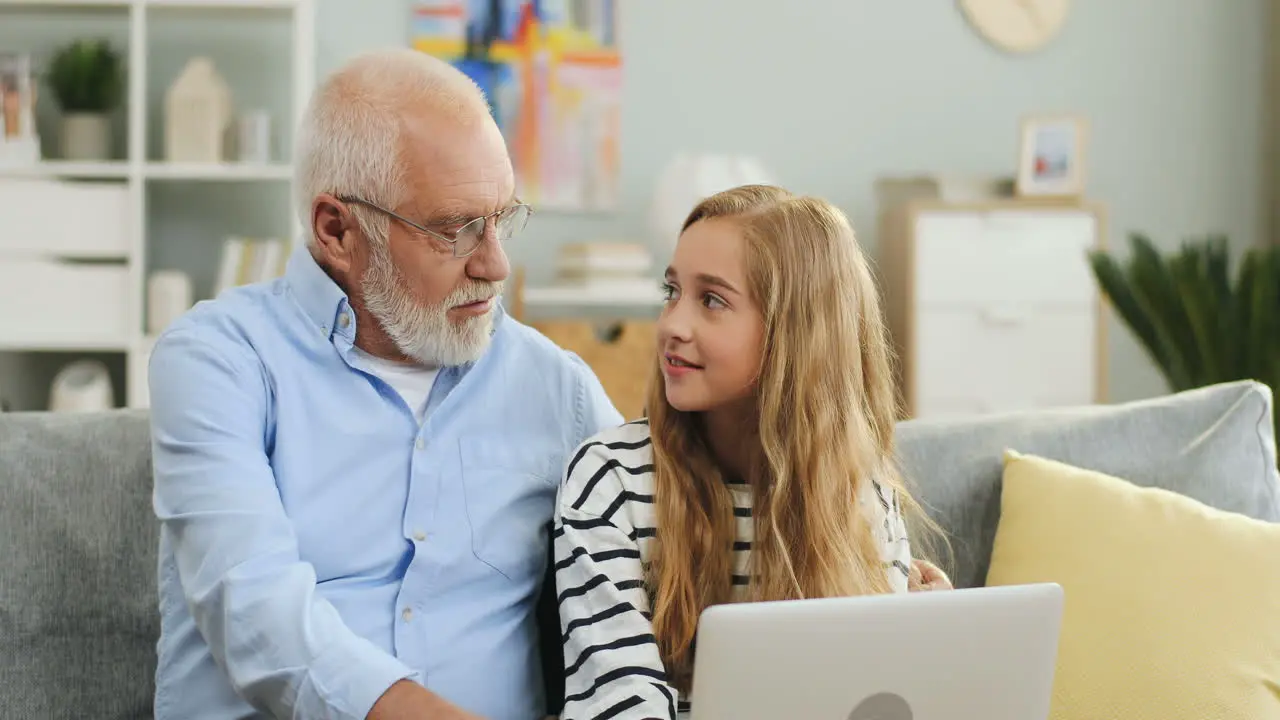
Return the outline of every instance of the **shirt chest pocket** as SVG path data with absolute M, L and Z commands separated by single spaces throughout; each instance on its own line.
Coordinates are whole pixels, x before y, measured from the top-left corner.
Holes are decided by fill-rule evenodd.
M 513 581 L 524 581 L 539 578 L 546 568 L 550 525 L 560 474 L 558 454 L 550 443 L 536 438 L 504 436 L 500 438 L 466 438 L 459 441 L 464 494 L 473 554 L 482 562 Z

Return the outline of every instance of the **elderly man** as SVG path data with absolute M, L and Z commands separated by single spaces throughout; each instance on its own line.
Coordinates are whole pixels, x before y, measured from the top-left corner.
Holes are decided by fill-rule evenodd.
M 320 86 L 305 114 L 296 151 L 298 207 L 306 235 L 279 281 L 232 290 L 193 309 L 159 338 L 149 364 L 156 510 L 161 526 L 158 597 L 161 617 L 155 708 L 157 718 L 222 719 L 265 713 L 278 717 L 452 720 L 466 718 L 527 720 L 545 714 L 533 607 L 542 588 L 554 496 L 568 455 L 583 439 L 622 420 L 585 364 L 503 314 L 497 298 L 510 269 L 502 244 L 522 229 L 531 211 L 514 195 L 513 169 L 481 92 L 462 73 L 419 52 L 395 51 L 362 55 Z

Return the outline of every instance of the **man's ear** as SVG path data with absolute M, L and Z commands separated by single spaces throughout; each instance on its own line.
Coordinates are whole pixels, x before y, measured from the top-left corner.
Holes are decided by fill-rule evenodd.
M 359 224 L 347 204 L 328 194 L 320 194 L 313 200 L 311 213 L 312 233 L 316 241 L 316 249 L 323 264 L 333 271 L 344 274 L 350 271 L 360 236 Z

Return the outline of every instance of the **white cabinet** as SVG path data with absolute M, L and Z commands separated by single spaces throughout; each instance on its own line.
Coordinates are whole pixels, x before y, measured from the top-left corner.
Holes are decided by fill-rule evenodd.
M 0 257 L 0 307 L 14 309 L 5 324 L 5 337 L 21 338 L 26 347 L 53 350 L 72 348 L 83 349 L 126 350 L 130 323 L 128 302 L 130 285 L 129 269 L 121 264 L 78 263 L 46 258 Z M 0 342 L 0 348 L 9 349 L 8 345 Z
M 127 259 L 131 253 L 130 189 L 123 184 L 30 178 L 0 178 L 0 257 L 23 256 L 110 259 Z
M 909 416 L 930 418 L 1039 409 L 1102 402 L 1105 393 L 1104 338 L 1100 295 L 1088 264 L 1087 251 L 1102 244 L 1102 215 L 1096 208 L 1081 206 L 1040 206 L 1014 201 L 961 205 L 930 202 L 906 203 L 883 213 L 879 246 L 881 280 L 899 363 L 901 395 Z
M 195 242 L 182 232 L 189 214 L 193 225 L 201 224 L 212 198 L 245 196 L 203 191 L 198 185 L 289 183 L 294 175 L 288 152 L 271 162 L 207 161 L 170 162 L 148 139 L 163 137 L 166 124 L 158 102 L 180 68 L 157 62 L 162 55 L 229 57 L 238 52 L 275 61 L 276 38 L 269 47 L 257 42 L 272 36 L 271 28 L 285 28 L 290 46 L 278 54 L 290 57 L 287 69 L 248 78 L 257 85 L 279 76 L 290 78 L 288 86 L 272 87 L 266 96 L 253 87 L 233 88 L 241 97 L 240 113 L 251 109 L 247 103 L 285 96 L 274 119 L 287 138 L 301 116 L 315 84 L 315 0 L 0 0 L 0 27 L 19 38 L 27 27 L 51 38 L 101 21 L 128 34 L 116 48 L 126 52 L 126 102 L 120 117 L 127 140 L 123 159 L 79 162 L 48 159 L 32 164 L 0 164 L 0 304 L 10 312 L 0 330 L 0 352 L 123 353 L 126 364 L 125 396 L 130 407 L 147 405 L 146 371 L 152 340 L 145 335 L 146 284 L 155 268 L 154 250 L 163 244 Z M 30 388 L 44 373 L 26 373 L 27 363 L 1 364 L 0 388 Z M 227 234 L 239 234 L 256 214 L 246 207 L 247 217 L 233 203 L 227 215 Z M 281 204 L 277 222 L 295 236 L 298 227 L 291 207 Z M 243 26 L 243 36 L 227 35 L 225 20 Z M 192 30 L 216 23 L 216 29 L 197 38 Z M 173 268 L 198 276 L 197 268 Z

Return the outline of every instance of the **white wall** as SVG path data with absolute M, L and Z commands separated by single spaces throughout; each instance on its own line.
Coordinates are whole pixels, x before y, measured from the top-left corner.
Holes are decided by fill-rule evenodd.
M 832 198 L 851 214 L 863 240 L 875 244 L 872 183 L 878 175 L 924 172 L 1009 173 L 1015 162 L 1017 122 L 1022 113 L 1067 111 L 1086 114 L 1093 128 L 1088 194 L 1110 208 L 1111 245 L 1124 249 L 1127 231 L 1141 229 L 1171 248 L 1187 235 L 1223 230 L 1239 243 L 1257 242 L 1263 230 L 1262 122 L 1263 118 L 1265 0 L 1077 0 L 1063 34 L 1041 54 L 1010 58 L 988 47 L 971 31 L 954 2 L 862 0 L 628 0 L 623 8 L 626 73 L 623 150 L 625 207 L 617 218 L 539 217 L 529 232 L 530 246 L 516 251 L 535 277 L 546 270 L 554 242 L 625 236 L 642 234 L 650 184 L 667 157 L 681 149 L 755 152 L 764 158 L 787 186 Z M 364 48 L 406 41 L 401 2 L 321 1 L 318 70 L 325 73 Z M 1159 377 L 1122 326 L 1112 326 L 1110 386 L 1116 401 L 1163 392 Z
M 874 246 L 873 181 L 880 175 L 920 173 L 1010 173 L 1014 165 L 1018 117 L 1026 112 L 1081 112 L 1092 121 L 1088 194 L 1110 208 L 1111 244 L 1123 250 L 1129 230 L 1143 230 L 1170 248 L 1188 234 L 1225 231 L 1238 243 L 1257 242 L 1264 226 L 1263 118 L 1266 0 L 1077 0 L 1063 34 L 1044 52 L 1028 57 L 1007 57 L 986 46 L 967 26 L 954 2 L 939 0 L 626 0 L 623 9 L 626 81 L 622 150 L 624 207 L 611 216 L 539 215 L 513 253 L 535 281 L 548 274 L 556 243 L 642 236 L 651 183 L 667 158 L 681 149 L 752 152 L 763 158 L 786 186 L 828 197 L 849 211 L 864 241 Z M 321 75 L 368 48 L 408 43 L 407 0 L 319 0 L 317 51 Z M 152 61 L 157 73 L 175 73 L 192 46 L 220 46 L 233 87 L 261 97 L 264 67 L 287 55 L 287 29 L 275 30 L 282 48 L 263 55 L 259 37 L 212 26 L 169 39 Z M 219 189 L 207 217 L 165 222 L 171 238 L 152 250 L 152 263 L 193 270 L 199 287 L 212 279 L 224 203 L 232 207 L 243 190 Z M 1147 396 L 1164 391 L 1159 377 L 1122 326 L 1112 323 L 1110 385 L 1114 401 Z M 244 217 L 245 232 L 257 232 L 280 216 L 268 204 L 288 201 L 282 192 L 255 196 L 262 213 Z M 195 189 L 178 187 L 164 192 L 189 195 Z M 45 29 L 65 34 L 65 20 Z M 23 38 L 40 36 L 24 25 Z

